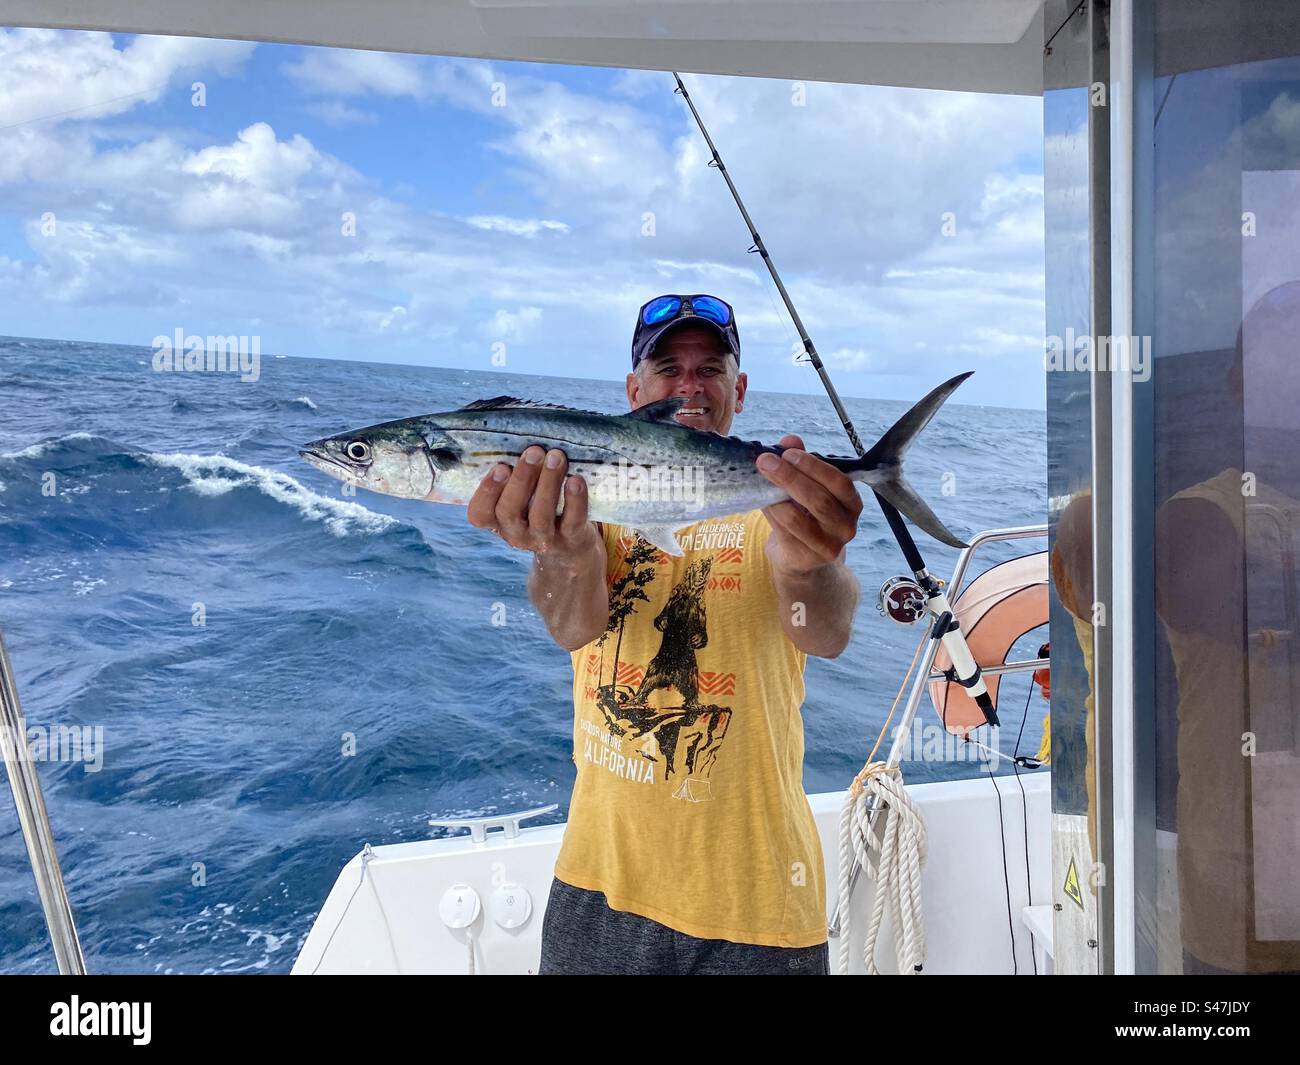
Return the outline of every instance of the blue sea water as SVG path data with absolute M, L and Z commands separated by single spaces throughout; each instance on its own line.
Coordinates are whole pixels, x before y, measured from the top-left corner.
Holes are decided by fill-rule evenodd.
M 563 819 L 573 779 L 570 657 L 551 642 L 524 589 L 530 558 L 466 523 L 464 509 L 355 494 L 297 458 L 300 443 L 347 428 L 507 393 L 618 414 L 627 404 L 620 382 L 264 356 L 256 383 L 226 373 L 154 373 L 150 348 L 0 337 L 0 625 L 11 653 L 29 728 L 103 727 L 102 767 L 51 759 L 38 767 L 91 972 L 287 972 L 342 865 L 365 844 L 427 839 L 429 817 L 478 815 L 558 802 Z M 907 567 L 872 501 L 847 557 L 863 588 L 852 644 L 837 660 L 808 660 L 805 790 L 841 791 L 868 756 L 921 633 L 884 620 L 873 606 L 880 583 Z M 961 405 L 959 392 L 908 453 L 908 478 L 956 532 L 1044 522 L 1047 505 L 1044 413 Z M 0 792 L 0 972 L 52 972 L 51 954 L 9 789 Z M 797 431 L 813 451 L 851 451 L 826 397 L 752 392 L 733 432 L 770 441 Z M 845 399 L 863 439 L 872 440 L 907 408 L 904 403 Z M 1003 685 L 1001 750 L 1013 748 L 1029 685 L 1020 677 Z M 908 781 L 984 774 L 977 762 L 909 762 Z M 957 552 L 917 536 L 933 571 L 948 576 Z M 1037 751 L 1044 703 L 1035 695 L 1018 749 Z M 1026 637 L 1019 650 L 1033 653 L 1046 631 Z M 343 756 L 345 733 L 355 737 L 355 755 Z

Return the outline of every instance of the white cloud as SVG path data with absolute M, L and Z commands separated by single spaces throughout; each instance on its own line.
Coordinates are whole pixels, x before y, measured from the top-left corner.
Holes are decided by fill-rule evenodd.
M 407 314 L 407 309 L 403 306 L 393 306 L 389 313 L 380 318 L 378 328 L 382 331 L 386 331 L 396 322 L 402 322 L 405 318 Z
M 267 229 L 278 229 L 300 217 L 302 207 L 298 186 L 309 173 L 331 169 L 331 165 L 302 135 L 296 135 L 289 141 L 280 141 L 269 124 L 258 122 L 240 131 L 234 143 L 213 145 L 183 157 L 178 165 L 181 173 L 194 178 L 180 186 L 173 214 L 187 228 L 241 228 L 252 225 Z
M 516 219 L 498 215 L 476 215 L 466 219 L 469 225 L 479 229 L 503 232 L 532 239 L 544 231 L 551 232 L 567 233 L 570 228 L 566 223 L 547 219 Z
M 344 51 L 328 48 L 305 51 L 300 60 L 285 66 L 285 73 L 303 87 L 316 93 L 349 95 L 371 93 L 387 96 L 422 95 L 423 80 L 420 60 L 411 56 L 365 51 Z
M 30 29 L 0 30 L 0 130 L 38 122 L 87 121 L 125 112 L 143 102 L 154 102 L 183 74 L 233 75 L 240 69 L 255 46 L 249 43 L 192 38 L 136 37 L 119 50 L 109 34 Z
M 541 307 L 527 306 L 512 312 L 504 309 L 498 309 L 486 329 L 490 337 L 503 340 L 524 340 L 542 320 L 543 314 Z
M 862 349 L 839 348 L 822 356 L 823 364 L 830 368 L 851 371 L 859 371 L 873 368 L 878 361 L 868 352 Z
M 182 168 L 186 173 L 215 178 L 266 190 L 290 188 L 312 168 L 315 151 L 302 136 L 295 136 L 291 145 L 278 142 L 272 128 L 264 122 L 258 122 L 239 132 L 237 141 L 229 145 L 214 145 L 193 154 L 184 161 Z
M 319 100 L 309 102 L 303 105 L 303 111 L 333 126 L 361 125 L 372 125 L 378 122 L 378 115 L 373 112 L 360 109 L 338 100 Z
M 564 374 L 610 377 L 624 371 L 635 308 L 656 291 L 714 291 L 735 303 L 752 388 L 814 387 L 815 379 L 789 362 L 794 331 L 727 193 L 684 109 L 672 119 L 671 76 L 648 71 L 620 74 L 612 93 L 584 93 L 555 81 L 548 67 L 306 49 L 286 72 L 309 97 L 298 105 L 334 125 L 364 120 L 387 99 L 411 99 L 430 113 L 429 136 L 443 138 L 455 168 L 419 189 L 381 186 L 362 157 L 353 166 L 298 133 L 280 110 L 273 125 L 246 113 L 236 134 L 140 128 L 110 141 L 97 139 L 95 121 L 37 123 L 0 133 L 0 180 L 9 210 L 30 221 L 48 210 L 74 224 L 50 239 L 27 221 L 32 260 L 0 265 L 0 289 L 30 305 L 114 307 L 138 320 L 144 340 L 160 331 L 158 315 L 262 319 L 270 351 L 277 330 L 293 340 L 279 349 L 364 357 L 377 336 L 386 339 L 382 357 L 490 368 L 490 339 L 511 343 L 511 369 L 545 372 L 562 356 Z M 792 108 L 787 82 L 691 77 L 691 89 L 805 320 L 845 395 L 874 394 L 879 374 L 910 376 L 904 395 L 945 376 L 972 356 L 1010 366 L 1018 344 L 1042 332 L 1042 181 L 1020 163 L 1042 149 L 1041 113 L 1035 101 L 809 83 L 807 108 Z M 72 70 L 136 71 L 145 54 L 102 35 L 7 36 L 10 59 L 17 41 L 52 69 L 65 42 Z M 212 42 L 191 42 L 197 51 L 167 45 L 169 77 L 209 77 L 239 60 Z M 468 130 L 444 120 L 447 108 L 472 115 Z M 945 210 L 958 217 L 956 237 L 939 232 Z M 355 237 L 339 229 L 344 211 L 357 217 Z M 493 83 L 505 85 L 505 107 L 493 107 Z M 654 214 L 654 236 L 642 236 L 645 213 Z M 58 107 L 82 98 L 61 88 Z M 118 88 L 138 84 L 120 72 Z M 467 136 L 476 153 L 459 154 Z

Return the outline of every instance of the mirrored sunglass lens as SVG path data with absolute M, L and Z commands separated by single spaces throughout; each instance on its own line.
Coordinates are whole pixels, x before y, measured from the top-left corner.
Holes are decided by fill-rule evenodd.
M 707 296 L 700 296 L 692 300 L 692 308 L 697 315 L 704 317 L 720 325 L 727 325 L 730 320 L 730 310 L 727 305 L 720 300 Z
M 677 313 L 681 306 L 680 298 L 673 296 L 666 296 L 652 301 L 646 306 L 643 312 L 643 320 L 646 325 L 654 325 Z

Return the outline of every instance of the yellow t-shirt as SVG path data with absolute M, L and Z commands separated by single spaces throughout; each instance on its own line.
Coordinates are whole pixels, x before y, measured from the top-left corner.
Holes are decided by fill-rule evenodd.
M 611 619 L 605 635 L 571 654 L 574 670 L 574 754 L 577 776 L 555 876 L 565 883 L 605 893 L 611 907 L 643 916 L 694 937 L 784 947 L 808 947 L 827 941 L 826 890 L 821 844 L 802 780 L 805 653 L 796 648 L 783 629 L 765 545 L 772 528 L 760 509 L 695 524 L 677 533 L 685 557 L 670 557 L 622 526 L 604 525 Z

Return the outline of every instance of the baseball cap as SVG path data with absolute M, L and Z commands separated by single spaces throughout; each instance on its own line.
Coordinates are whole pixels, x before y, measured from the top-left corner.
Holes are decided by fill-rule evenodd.
M 733 310 L 729 304 L 717 297 L 705 294 L 685 295 L 670 294 L 658 296 L 646 302 L 639 310 L 632 343 L 632 366 L 634 370 L 641 361 L 653 354 L 659 341 L 670 332 L 688 323 L 712 329 L 720 338 L 740 366 L 740 344 Z

